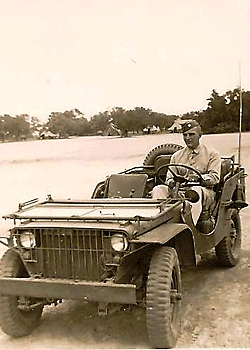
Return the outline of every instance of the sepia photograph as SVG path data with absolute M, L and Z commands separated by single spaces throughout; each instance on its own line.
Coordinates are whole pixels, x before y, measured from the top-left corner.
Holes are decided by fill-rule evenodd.
M 6 350 L 158 349 L 248 348 L 250 343 L 250 244 L 249 185 L 250 161 L 250 50 L 248 39 L 250 31 L 250 2 L 246 0 L 59 0 L 0 0 L 0 189 L 0 348 Z

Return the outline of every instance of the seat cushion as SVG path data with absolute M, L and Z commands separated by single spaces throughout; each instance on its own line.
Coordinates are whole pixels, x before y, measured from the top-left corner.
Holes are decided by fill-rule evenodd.
M 232 160 L 230 159 L 223 159 L 221 163 L 221 169 L 220 182 L 222 182 L 223 184 L 225 176 L 231 171 L 232 164 Z

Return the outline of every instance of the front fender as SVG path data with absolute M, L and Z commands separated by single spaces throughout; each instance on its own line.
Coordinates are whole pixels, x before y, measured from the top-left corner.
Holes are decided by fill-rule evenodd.
M 197 260 L 196 262 L 195 245 L 193 234 L 190 228 L 187 224 L 181 223 L 165 223 L 143 234 L 136 239 L 131 242 L 135 243 L 150 244 L 150 246 L 156 244 L 165 245 L 169 245 L 175 248 L 178 254 L 179 259 L 181 265 L 186 266 L 196 266 Z
M 181 223 L 165 223 L 143 234 L 132 241 L 132 243 L 154 243 L 165 244 L 174 237 L 178 235 L 180 233 L 185 230 L 188 230 L 192 234 L 191 230 L 187 224 Z

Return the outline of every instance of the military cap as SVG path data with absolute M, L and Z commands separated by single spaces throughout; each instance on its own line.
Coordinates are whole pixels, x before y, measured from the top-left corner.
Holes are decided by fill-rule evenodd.
M 192 120 L 185 122 L 182 126 L 182 133 L 184 133 L 190 130 L 195 127 L 199 126 L 200 128 L 200 124 L 198 122 L 194 120 Z

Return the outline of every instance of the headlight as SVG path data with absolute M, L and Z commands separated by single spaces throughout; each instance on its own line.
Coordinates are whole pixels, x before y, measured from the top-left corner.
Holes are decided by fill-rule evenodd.
M 35 239 L 35 235 L 31 232 L 27 231 L 20 233 L 20 241 L 21 245 L 25 248 L 31 248 L 35 247 L 36 244 Z
M 122 234 L 114 234 L 111 238 L 111 245 L 114 250 L 119 252 L 124 251 L 128 248 L 128 241 L 126 237 Z

